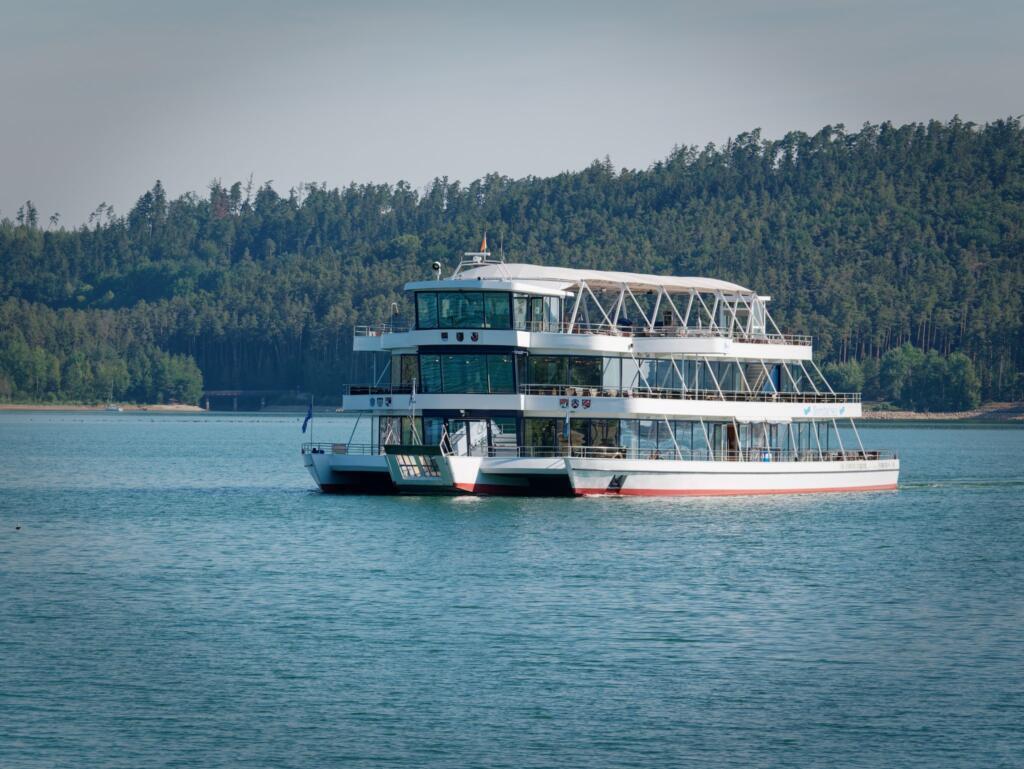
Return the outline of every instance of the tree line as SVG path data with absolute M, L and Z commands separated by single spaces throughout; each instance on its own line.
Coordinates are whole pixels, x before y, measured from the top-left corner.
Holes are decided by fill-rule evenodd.
M 825 366 L 824 374 L 836 392 L 862 392 L 865 400 L 890 402 L 907 409 L 930 412 L 966 411 L 975 408 L 981 403 L 981 383 L 971 359 L 963 353 L 957 351 L 945 357 L 934 350 L 925 352 L 909 344 L 888 351 L 880 358 L 852 359 L 842 363 L 831 363 Z
M 681 147 L 645 170 L 615 169 L 607 158 L 577 172 L 519 179 L 492 174 L 466 185 L 440 177 L 419 192 L 405 182 L 329 188 L 322 184 L 303 185 L 282 196 L 270 185 L 213 182 L 205 195 L 188 194 L 170 200 L 159 181 L 124 216 L 101 204 L 86 224 L 70 229 L 51 216 L 46 225 L 31 202 L 0 222 L 0 397 L 106 398 L 112 386 L 127 399 L 191 398 L 199 388 L 302 389 L 330 396 L 349 378 L 352 325 L 387 320 L 404 282 L 429 276 L 429 262 L 451 263 L 486 231 L 510 261 L 723 278 L 773 295 L 772 314 L 787 332 L 813 334 L 819 358 L 865 375 L 866 394 L 930 408 L 939 403 L 915 390 L 919 377 L 898 393 L 872 374 L 891 352 L 916 348 L 925 358 L 913 371 L 944 371 L 944 383 L 968 361 L 983 399 L 1020 399 L 1024 388 L 1021 297 L 1024 284 L 1024 133 L 1017 118 L 980 125 L 955 120 L 898 126 L 885 123 L 848 132 L 841 125 L 766 141 L 754 130 L 721 146 Z

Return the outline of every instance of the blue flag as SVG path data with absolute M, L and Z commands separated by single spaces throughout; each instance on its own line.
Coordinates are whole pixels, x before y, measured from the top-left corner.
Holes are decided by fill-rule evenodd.
M 305 418 L 302 425 L 302 432 L 305 433 L 307 428 L 308 424 L 313 417 L 312 402 L 310 402 Z

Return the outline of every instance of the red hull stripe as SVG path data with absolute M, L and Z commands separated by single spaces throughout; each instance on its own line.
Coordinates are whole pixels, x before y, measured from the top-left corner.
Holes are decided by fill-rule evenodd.
M 884 484 L 863 486 L 777 489 L 751 489 L 747 490 L 733 489 L 631 489 L 627 488 L 616 491 L 605 488 L 585 489 L 575 488 L 576 495 L 643 496 L 727 496 L 783 494 L 818 493 L 895 490 L 898 488 L 897 484 Z

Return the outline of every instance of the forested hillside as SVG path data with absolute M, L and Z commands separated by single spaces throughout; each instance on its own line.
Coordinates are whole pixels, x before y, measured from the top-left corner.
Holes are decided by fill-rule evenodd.
M 955 120 L 948 123 L 866 126 L 854 133 L 828 126 L 813 136 L 794 132 L 775 142 L 750 132 L 721 147 L 681 148 L 646 170 L 615 170 L 608 161 L 556 177 L 513 179 L 493 174 L 466 186 L 440 178 L 420 193 L 406 184 L 303 188 L 283 197 L 270 186 L 212 183 L 207 195 L 168 200 L 159 182 L 123 217 L 102 205 L 87 224 L 72 230 L 42 221 L 31 203 L 0 223 L 0 398 L 90 398 L 194 399 L 202 382 L 210 388 L 306 389 L 329 395 L 346 379 L 352 324 L 385 320 L 403 282 L 426 277 L 433 259 L 448 264 L 477 244 L 484 229 L 511 261 L 716 277 L 747 285 L 773 297 L 772 312 L 784 331 L 814 334 L 819 355 L 881 395 L 893 397 L 892 384 L 880 381 L 880 361 L 889 350 L 917 348 L 918 359 L 968 361 L 986 399 L 1020 398 L 1023 385 L 1022 289 L 1024 285 L 1024 132 L 1016 119 L 979 126 Z

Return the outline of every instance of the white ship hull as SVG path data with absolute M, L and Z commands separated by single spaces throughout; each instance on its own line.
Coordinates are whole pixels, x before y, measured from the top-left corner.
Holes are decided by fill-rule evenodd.
M 404 478 L 386 455 L 304 454 L 306 467 L 322 491 L 334 493 L 422 493 L 528 495 L 710 496 L 813 493 L 892 490 L 898 487 L 899 459 L 862 459 L 792 462 L 634 460 L 566 457 L 527 458 L 521 457 L 461 457 L 437 455 L 430 458 L 438 469 L 437 476 Z
M 718 461 L 714 462 L 583 459 L 567 459 L 569 478 L 576 495 L 697 496 L 777 494 L 824 492 L 893 490 L 897 488 L 899 463 L 897 459 L 826 462 L 764 462 Z

